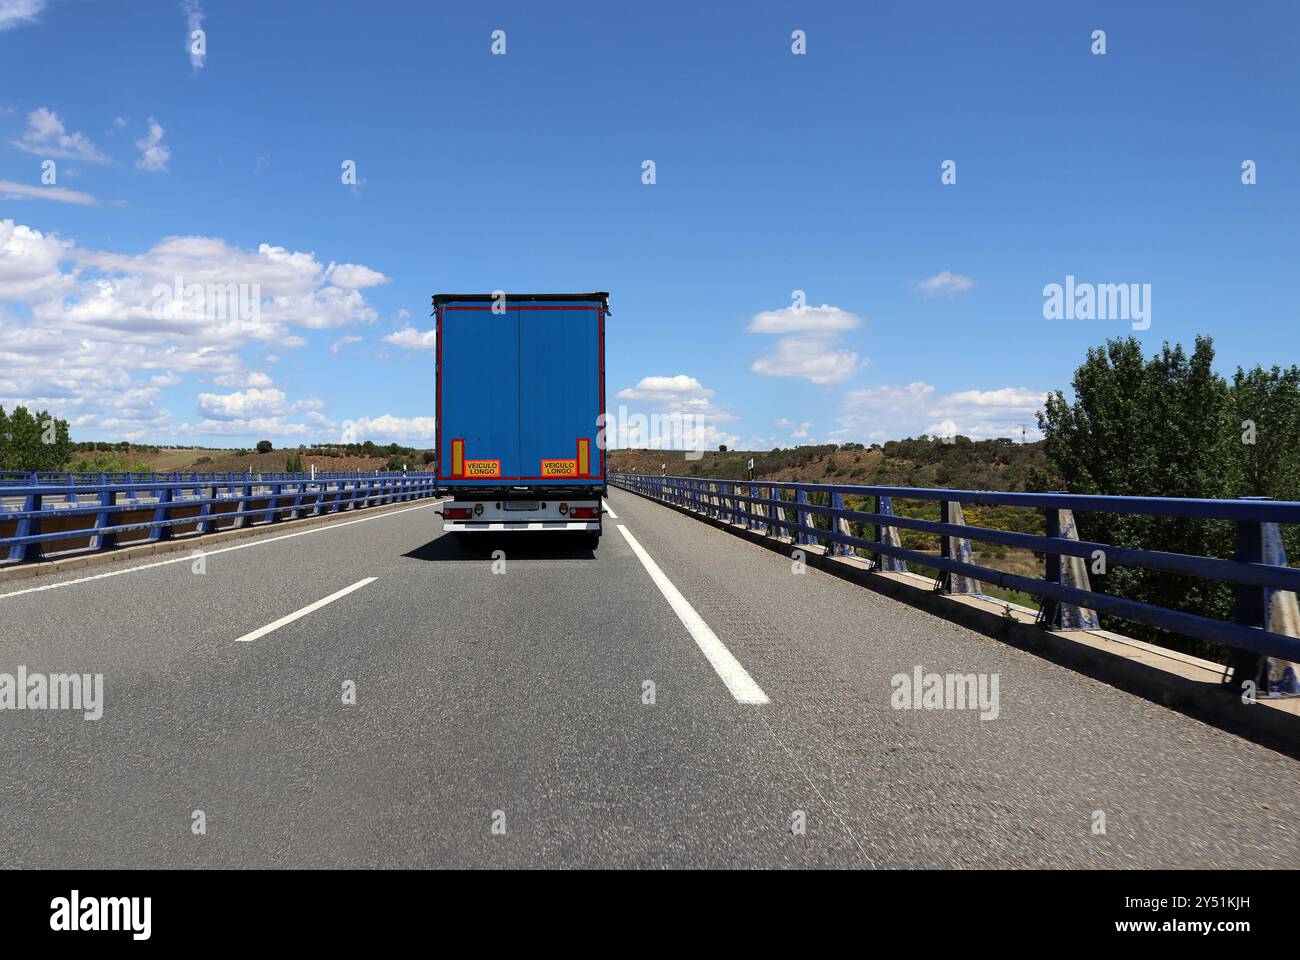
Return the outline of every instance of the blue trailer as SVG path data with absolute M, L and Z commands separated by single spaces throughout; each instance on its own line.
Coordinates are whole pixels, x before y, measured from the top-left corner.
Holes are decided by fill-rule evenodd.
M 609 309 L 607 292 L 570 294 L 437 294 L 433 297 L 437 350 L 436 471 L 438 493 L 452 497 L 441 509 L 444 529 L 461 539 L 472 533 L 560 531 L 577 535 L 594 548 L 599 542 L 606 481 L 602 430 L 604 409 L 604 322 Z

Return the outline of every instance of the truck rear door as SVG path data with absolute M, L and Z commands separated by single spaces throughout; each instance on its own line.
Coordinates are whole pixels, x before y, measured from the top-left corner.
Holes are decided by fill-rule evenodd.
M 485 304 L 449 304 L 443 307 L 441 354 L 441 388 L 446 420 L 441 436 L 441 470 L 444 477 L 490 482 L 522 475 L 519 442 L 520 376 L 520 310 L 512 308 L 496 314 Z
M 596 445 L 597 420 L 601 410 L 601 307 L 593 303 L 565 305 L 525 304 L 518 307 L 519 371 L 518 393 L 520 470 L 523 476 L 545 480 L 589 480 L 601 477 L 601 463 Z

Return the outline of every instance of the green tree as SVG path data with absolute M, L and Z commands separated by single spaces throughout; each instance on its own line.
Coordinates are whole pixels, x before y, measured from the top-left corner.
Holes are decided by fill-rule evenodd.
M 69 434 L 67 421 L 53 417 L 48 411 L 42 410 L 33 414 L 24 406 L 16 406 L 8 416 L 0 407 L 0 469 L 19 471 L 55 471 L 65 469 L 73 448 Z
M 1049 394 L 1038 418 L 1048 457 L 1070 492 L 1107 495 L 1226 498 L 1238 495 L 1241 457 L 1233 427 L 1236 405 L 1231 388 L 1212 368 L 1214 353 L 1211 339 L 1198 337 L 1190 357 L 1181 346 L 1164 344 L 1159 354 L 1147 360 L 1136 338 L 1108 340 L 1103 347 L 1092 348 L 1073 377 L 1074 403 L 1067 402 L 1062 391 Z M 1233 528 L 1225 521 L 1082 512 L 1075 515 L 1081 538 L 1111 545 L 1214 557 L 1233 555 Z M 1095 577 L 1094 588 L 1134 600 L 1222 619 L 1231 618 L 1232 590 L 1224 584 L 1133 567 L 1110 566 L 1104 576 Z M 1222 658 L 1227 652 L 1216 645 L 1175 637 L 1153 627 L 1125 622 L 1116 625 L 1126 633 L 1201 655 Z
M 1239 496 L 1264 496 L 1289 500 L 1300 499 L 1300 367 L 1293 365 L 1285 370 L 1275 365 L 1268 372 L 1258 366 L 1248 372 L 1238 367 L 1232 383 L 1233 411 L 1230 429 L 1240 434 L 1233 446 L 1237 454 L 1236 472 L 1240 481 Z
M 1237 495 L 1269 497 L 1280 500 L 1300 500 L 1300 367 L 1293 365 L 1288 368 L 1273 367 L 1267 371 L 1260 367 L 1248 371 L 1238 368 L 1232 382 L 1233 415 L 1229 428 L 1232 434 L 1230 445 L 1237 457 L 1235 474 L 1238 479 Z M 1282 525 L 1281 533 L 1289 561 L 1293 564 L 1300 562 L 1300 525 Z
M 257 443 L 256 448 L 257 452 L 262 454 L 271 452 L 273 448 L 272 442 L 268 440 L 262 440 Z

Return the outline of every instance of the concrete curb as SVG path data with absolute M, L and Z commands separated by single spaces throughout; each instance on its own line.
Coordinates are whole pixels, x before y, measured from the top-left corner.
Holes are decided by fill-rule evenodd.
M 765 535 L 741 525 L 703 515 L 620 487 L 616 488 L 645 499 L 784 555 L 796 549 L 804 551 L 807 564 L 982 634 L 1066 666 L 1084 674 L 1290 755 L 1300 757 L 1300 699 L 1262 700 L 1252 704 L 1243 703 L 1239 692 L 1220 685 L 1221 665 L 1103 630 L 1050 631 L 1036 625 L 1036 611 L 1003 601 L 969 596 L 948 596 L 935 591 L 932 579 L 911 573 L 872 572 L 867 561 L 853 557 L 828 556 L 821 545 L 802 545 Z
M 81 553 L 0 568 L 0 586 L 8 583 L 56 573 L 123 562 L 149 556 L 202 549 L 224 543 L 283 531 L 305 529 L 329 524 L 338 520 L 353 519 L 360 515 L 376 515 L 428 503 L 437 503 L 441 498 L 431 496 L 422 498 L 289 520 L 285 519 L 201 535 L 192 535 L 159 542 L 125 546 L 114 549 Z

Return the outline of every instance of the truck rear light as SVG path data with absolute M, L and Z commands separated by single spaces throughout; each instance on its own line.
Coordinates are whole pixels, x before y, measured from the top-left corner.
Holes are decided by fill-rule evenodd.
M 471 516 L 471 510 L 467 507 L 446 507 L 443 512 L 443 518 L 446 520 L 468 520 Z
M 572 507 L 569 512 L 570 519 L 599 519 L 599 508 L 593 507 Z

